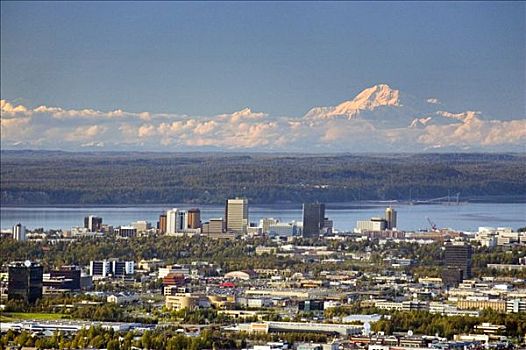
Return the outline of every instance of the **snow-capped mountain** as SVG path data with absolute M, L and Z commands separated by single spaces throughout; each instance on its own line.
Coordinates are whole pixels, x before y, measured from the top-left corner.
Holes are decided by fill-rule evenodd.
M 481 120 L 480 116 L 480 112 L 472 111 L 468 111 L 461 113 L 452 113 L 444 111 L 437 111 L 433 113 L 429 113 L 426 117 L 419 117 L 414 119 L 409 126 L 412 128 L 423 128 L 430 125 L 446 125 L 453 124 L 472 123 Z
M 478 118 L 479 113 L 471 111 L 456 114 L 444 111 L 437 111 L 437 100 L 433 98 L 419 101 L 416 97 L 404 94 L 386 84 L 378 84 L 364 90 L 351 100 L 345 101 L 335 106 L 317 107 L 311 109 L 304 117 L 308 120 L 318 122 L 336 119 L 360 120 L 371 123 L 378 128 L 422 128 L 434 124 L 443 125 L 468 122 Z
M 348 101 L 345 101 L 336 106 L 324 107 L 316 107 L 310 110 L 306 115 L 307 118 L 314 119 L 330 119 L 336 117 L 345 117 L 348 119 L 352 119 L 356 117 L 363 111 L 372 111 L 381 107 L 387 106 L 394 107 L 401 107 L 400 98 L 400 91 L 392 88 L 386 84 L 379 84 L 364 90 L 353 99 Z
M 113 135 L 122 135 L 119 139 L 134 140 L 133 147 L 140 149 L 248 149 L 311 152 L 347 152 L 392 151 L 409 152 L 428 151 L 511 150 L 524 151 L 526 143 L 526 119 L 492 119 L 476 111 L 447 112 L 447 105 L 432 97 L 418 98 L 404 93 L 384 83 L 364 89 L 353 98 L 334 106 L 312 108 L 305 116 L 274 116 L 247 108 L 232 113 L 220 114 L 207 117 L 168 113 L 131 112 L 120 110 L 106 112 L 92 109 L 76 110 L 43 106 L 32 108 L 2 100 L 0 105 L 2 113 L 2 145 L 17 148 L 40 147 L 43 141 L 47 147 L 55 149 L 59 139 L 65 149 L 129 149 L 130 144 L 115 142 Z M 43 139 L 40 135 L 47 135 L 48 139 Z

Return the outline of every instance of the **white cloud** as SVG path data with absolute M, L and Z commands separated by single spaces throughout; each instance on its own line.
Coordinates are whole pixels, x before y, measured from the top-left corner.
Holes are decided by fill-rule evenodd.
M 4 99 L 0 100 L 0 108 L 2 119 L 7 116 L 8 117 L 16 116 L 17 115 L 21 115 L 26 116 L 31 115 L 31 111 L 26 108 L 25 106 L 21 105 L 15 106 L 10 103 Z
M 218 123 L 212 120 L 211 121 L 207 121 L 202 123 L 199 123 L 194 129 L 194 133 L 201 135 L 205 135 L 211 133 L 219 127 Z
M 22 142 L 28 135 L 31 130 L 29 127 L 31 122 L 31 118 L 29 117 L 6 118 L 2 117 L 0 120 L 0 136 L 2 142 Z
M 246 108 L 236 112 L 207 117 L 182 115 L 166 113 L 130 112 L 120 109 L 106 112 L 88 108 L 79 110 L 42 106 L 32 109 L 22 105 L 15 105 L 5 100 L 1 101 L 2 116 L 1 125 L 2 145 L 26 147 L 55 148 L 70 150 L 95 148 L 112 149 L 115 145 L 134 150 L 182 150 L 203 147 L 239 150 L 270 150 L 312 152 L 363 151 L 417 151 L 424 149 L 450 148 L 478 150 L 491 150 L 494 146 L 515 149 L 526 146 L 526 119 L 508 121 L 484 120 L 480 112 L 470 111 L 455 113 L 444 111 L 424 111 L 408 108 L 399 103 L 399 94 L 370 93 L 367 101 L 382 102 L 379 111 L 362 109 L 358 118 L 313 118 L 313 111 L 327 111 L 336 107 L 323 107 L 311 110 L 305 117 L 278 117 Z M 438 100 L 430 98 L 426 101 L 430 104 L 439 104 Z
M 92 125 L 90 126 L 80 126 L 76 128 L 70 132 L 65 133 L 64 139 L 68 141 L 84 141 L 102 137 L 104 133 L 108 130 L 108 127 L 99 125 Z
M 471 119 L 466 122 L 447 125 L 431 125 L 425 128 L 423 133 L 418 139 L 419 142 L 428 145 L 455 146 L 469 146 L 473 147 L 482 146 L 496 146 L 509 144 L 526 145 L 526 120 L 500 121 L 484 121 L 477 119 Z
M 103 142 L 97 142 L 94 141 L 86 143 L 80 145 L 81 147 L 86 148 L 92 148 L 94 147 L 101 148 L 105 146 L 105 143 Z
M 147 138 L 155 135 L 156 133 L 156 128 L 154 125 L 148 124 L 144 124 L 139 127 L 137 131 L 139 139 L 140 138 Z
M 429 98 L 425 101 L 428 102 L 430 104 L 440 104 L 440 101 L 436 98 Z

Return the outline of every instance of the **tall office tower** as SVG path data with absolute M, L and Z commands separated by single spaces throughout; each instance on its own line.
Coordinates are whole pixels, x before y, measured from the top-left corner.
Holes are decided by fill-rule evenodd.
M 21 241 L 25 241 L 26 239 L 26 231 L 25 227 L 21 224 L 20 223 L 18 224 L 13 226 L 12 231 L 12 237 L 14 240 Z
M 36 300 L 42 298 L 43 276 L 43 268 L 40 264 L 29 261 L 23 262 L 14 262 L 8 265 L 8 300 L 19 299 L 31 304 L 36 303 Z
M 386 229 L 391 230 L 397 227 L 397 214 L 396 210 L 390 207 L 387 207 L 385 211 L 385 219 L 387 223 L 386 228 Z
M 471 278 L 472 254 L 472 249 L 471 245 L 467 244 L 449 244 L 445 246 L 445 264 L 446 268 L 451 269 L 457 269 L 462 270 L 462 275 L 463 279 L 467 279 Z
M 201 227 L 200 210 L 197 208 L 193 208 L 188 210 L 188 228 L 191 229 L 197 229 Z
M 176 232 L 183 232 L 187 230 L 188 224 L 188 218 L 187 211 L 185 210 L 179 210 L 178 213 L 177 225 Z
M 225 220 L 226 230 L 232 232 L 239 234 L 246 234 L 249 222 L 248 215 L 248 200 L 245 198 L 241 198 L 237 197 L 234 199 L 229 199 L 226 201 L 225 214 Z
M 91 232 L 97 232 L 101 230 L 102 224 L 102 218 L 91 215 L 84 218 L 84 227 L 88 229 Z
M 175 234 L 177 231 L 179 217 L 178 212 L 179 214 L 179 210 L 176 208 L 171 209 L 173 210 L 168 210 L 166 214 L 166 225 L 167 225 L 166 229 L 166 233 L 169 234 Z
M 317 237 L 320 233 L 320 231 L 323 227 L 325 219 L 325 204 L 319 203 L 303 203 L 303 237 Z
M 159 216 L 159 223 L 158 225 L 159 233 L 163 234 L 167 232 L 167 217 L 166 213 L 164 213 Z

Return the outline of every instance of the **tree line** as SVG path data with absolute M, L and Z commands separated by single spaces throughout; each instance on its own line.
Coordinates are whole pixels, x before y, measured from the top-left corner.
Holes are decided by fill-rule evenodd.
M 525 196 L 526 154 L 432 154 L 386 155 L 250 155 L 143 153 L 99 153 L 31 152 L 3 151 L 1 159 L 1 187 L 0 198 L 3 205 L 52 204 L 124 204 L 179 203 L 220 204 L 227 198 L 234 196 L 245 196 L 253 203 L 304 202 L 308 201 L 339 202 L 362 200 L 411 199 L 428 199 L 461 193 L 462 198 L 477 196 Z

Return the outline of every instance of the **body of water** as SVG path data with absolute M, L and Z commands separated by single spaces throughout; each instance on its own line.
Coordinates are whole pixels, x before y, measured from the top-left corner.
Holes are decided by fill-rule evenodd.
M 188 209 L 192 207 L 200 208 L 203 222 L 211 218 L 224 217 L 224 206 L 175 204 L 177 205 L 99 207 L 101 206 L 77 207 L 1 207 L 0 212 L 1 229 L 7 229 L 20 222 L 29 229 L 39 228 L 68 230 L 75 226 L 83 226 L 83 218 L 88 215 L 95 215 L 103 218 L 103 223 L 116 226 L 129 224 L 134 221 L 141 220 L 146 220 L 155 225 L 158 220 L 160 214 L 170 208 Z M 476 231 L 480 226 L 520 228 L 526 226 L 526 203 L 460 203 L 459 205 L 431 204 L 413 205 L 397 203 L 390 203 L 398 211 L 398 228 L 402 230 L 416 230 L 430 228 L 428 218 L 440 228 L 449 228 L 465 231 Z M 360 202 L 356 203 L 341 203 L 327 204 L 326 216 L 333 220 L 335 228 L 341 230 L 352 230 L 355 226 L 357 220 L 366 220 L 372 217 L 384 216 L 384 208 L 390 204 L 374 202 Z M 261 218 L 268 217 L 277 218 L 281 221 L 288 222 L 294 220 L 302 221 L 302 212 L 301 205 L 250 205 L 249 210 L 249 221 L 257 223 Z

